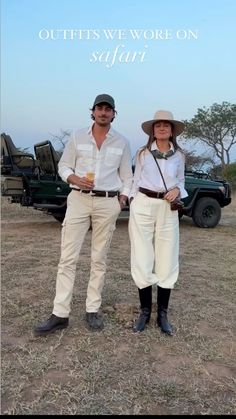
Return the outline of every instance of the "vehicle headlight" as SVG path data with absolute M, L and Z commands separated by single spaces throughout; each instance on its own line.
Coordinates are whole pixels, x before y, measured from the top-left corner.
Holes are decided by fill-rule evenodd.
M 224 186 L 220 186 L 219 188 L 224 195 L 226 190 Z

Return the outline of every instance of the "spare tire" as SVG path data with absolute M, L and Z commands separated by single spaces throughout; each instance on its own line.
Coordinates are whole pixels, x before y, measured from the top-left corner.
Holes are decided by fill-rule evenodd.
M 221 217 L 221 208 L 217 200 L 213 198 L 209 197 L 201 197 L 196 203 L 193 210 L 192 217 L 194 222 L 198 227 L 205 228 L 212 228 L 216 226 L 219 222 Z

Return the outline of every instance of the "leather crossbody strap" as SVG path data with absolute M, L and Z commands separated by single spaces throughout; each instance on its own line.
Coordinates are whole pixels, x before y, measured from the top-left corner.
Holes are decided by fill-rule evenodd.
M 151 151 L 150 149 L 150 152 L 152 155 L 156 163 L 162 179 L 164 186 L 166 190 L 167 193 L 168 191 L 163 175 L 159 165 L 156 158 L 154 154 L 155 150 Z

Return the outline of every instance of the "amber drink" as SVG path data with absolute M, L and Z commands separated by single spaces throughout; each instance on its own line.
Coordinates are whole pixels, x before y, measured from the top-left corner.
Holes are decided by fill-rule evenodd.
M 95 172 L 87 172 L 86 175 L 87 179 L 91 180 L 89 181 L 94 181 L 95 174 L 93 173 Z

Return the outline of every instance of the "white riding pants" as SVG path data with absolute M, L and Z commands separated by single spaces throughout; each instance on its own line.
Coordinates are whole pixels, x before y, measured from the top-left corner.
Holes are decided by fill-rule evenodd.
M 141 289 L 151 285 L 157 284 L 159 287 L 172 289 L 178 278 L 179 270 L 179 226 L 178 211 L 171 211 L 169 203 L 165 200 L 161 199 L 151 198 L 140 192 L 137 193 L 130 206 L 129 231 L 131 246 L 131 271 L 132 277 L 137 287 Z

